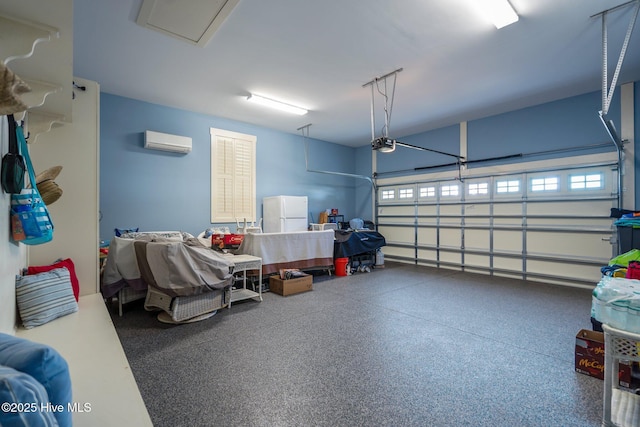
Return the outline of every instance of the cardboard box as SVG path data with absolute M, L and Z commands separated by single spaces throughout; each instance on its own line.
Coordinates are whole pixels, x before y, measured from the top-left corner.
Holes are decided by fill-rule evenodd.
M 604 380 L 604 333 L 583 329 L 576 335 L 575 350 L 575 371 Z
M 575 351 L 575 371 L 581 373 L 603 380 L 604 378 L 604 358 L 605 352 L 604 333 L 590 330 L 581 329 L 576 336 Z M 620 360 L 619 365 L 618 374 L 619 386 L 627 388 L 632 387 L 632 363 Z
M 305 275 L 307 276 L 292 279 L 284 280 L 276 276 L 271 276 L 269 280 L 270 291 L 278 294 L 284 296 L 295 294 L 312 290 L 312 286 L 313 276 L 309 275 Z

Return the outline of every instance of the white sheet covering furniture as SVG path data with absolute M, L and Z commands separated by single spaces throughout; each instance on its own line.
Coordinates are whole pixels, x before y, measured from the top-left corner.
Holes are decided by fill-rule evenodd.
M 333 266 L 334 230 L 324 230 L 322 231 L 309 231 L 274 233 L 252 233 L 245 235 L 243 242 L 237 250 L 236 254 L 247 254 L 262 258 L 262 275 L 268 275 L 278 272 L 281 268 L 316 269 L 331 269 Z
M 136 259 L 134 247 L 134 239 L 130 239 L 114 237 L 111 241 L 102 277 L 100 290 L 105 299 L 118 295 L 119 305 L 122 305 L 121 299 L 124 295 L 128 302 L 135 300 L 137 295 L 140 298 L 145 298 L 147 286 L 141 278 Z
M 162 236 L 143 235 L 132 238 L 114 238 L 111 243 L 101 289 L 105 299 L 118 293 L 119 301 L 123 290 L 135 287 L 146 297 L 145 310 L 164 310 L 157 318 L 166 323 L 182 323 L 200 320 L 211 316 L 220 308 L 229 305 L 232 280 L 233 261 L 204 246 L 198 239 L 191 237 L 173 239 Z
M 130 288 L 134 291 L 143 292 L 142 297 L 144 297 L 147 288 L 147 284 L 142 280 L 136 259 L 134 247 L 134 241 L 139 240 L 153 241 L 160 239 L 166 241 L 181 241 L 194 236 L 178 231 L 160 231 L 158 232 L 144 232 L 128 233 L 120 237 L 115 237 L 111 240 L 102 278 L 101 289 L 104 298 L 109 298 L 115 295 L 120 291 L 126 288 Z

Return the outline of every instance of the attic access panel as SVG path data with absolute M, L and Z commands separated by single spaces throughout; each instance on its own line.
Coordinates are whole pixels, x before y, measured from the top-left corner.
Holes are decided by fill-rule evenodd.
M 204 47 L 236 6 L 240 0 L 143 0 L 141 8 L 136 22 L 139 25 L 177 38 L 200 47 Z

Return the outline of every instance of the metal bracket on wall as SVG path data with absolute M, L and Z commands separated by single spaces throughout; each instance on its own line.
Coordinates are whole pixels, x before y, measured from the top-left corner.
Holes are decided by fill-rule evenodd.
M 623 207 L 622 176 L 624 157 L 624 151 L 623 142 L 616 129 L 613 122 L 607 116 L 622 65 L 640 8 L 640 0 L 633 0 L 603 11 L 591 16 L 592 18 L 597 17 L 601 17 L 602 29 L 602 108 L 599 112 L 599 117 L 616 148 L 618 157 L 618 174 L 617 178 L 618 192 L 618 209 Z M 632 14 L 621 49 L 613 76 L 610 85 L 608 77 L 608 37 L 607 18 L 609 13 L 635 4 Z
M 375 78 L 361 86 L 364 87 L 371 86 L 371 122 L 372 140 L 376 139 L 375 128 L 375 90 L 383 97 L 384 101 L 383 112 L 384 110 L 384 125 L 381 134 L 382 137 L 388 137 L 389 128 L 395 93 L 397 74 L 403 70 L 402 67 L 380 77 Z M 389 97 L 387 86 L 387 79 L 393 76 L 393 83 L 391 91 L 391 96 Z M 380 82 L 382 82 L 382 89 L 380 86 Z
M 371 86 L 371 120 L 372 146 L 373 150 L 388 153 L 395 151 L 396 146 L 401 146 L 407 148 L 439 154 L 456 158 L 456 164 L 458 167 L 458 179 L 462 182 L 462 169 L 464 166 L 465 157 L 459 155 L 419 146 L 406 143 L 389 138 L 389 129 L 395 93 L 397 74 L 404 69 L 402 67 L 382 76 L 375 78 L 361 86 L 364 88 Z M 384 115 L 384 125 L 382 129 L 380 137 L 376 138 L 375 127 L 375 100 L 376 90 L 384 101 L 383 109 Z M 389 96 L 387 85 L 387 79 L 392 77 L 393 81 L 390 94 Z M 374 173 L 374 178 L 376 178 L 377 173 Z
M 305 155 L 305 166 L 307 172 L 320 173 L 334 175 L 351 177 L 355 178 L 362 179 L 369 181 L 373 188 L 376 188 L 375 184 L 372 178 L 367 176 L 348 173 L 333 171 L 315 170 L 309 168 L 309 161 L 308 144 L 309 130 L 312 124 L 310 123 L 296 129 L 301 132 L 304 143 Z
M 633 32 L 640 7 L 640 0 L 633 0 L 603 11 L 591 16 L 591 18 L 600 17 L 602 24 L 602 58 L 603 62 L 602 83 L 602 115 L 606 116 L 608 112 L 622 65 L 624 60 L 630 39 Z M 608 38 L 607 17 L 609 13 L 635 4 L 619 56 L 612 80 L 610 85 L 608 79 Z

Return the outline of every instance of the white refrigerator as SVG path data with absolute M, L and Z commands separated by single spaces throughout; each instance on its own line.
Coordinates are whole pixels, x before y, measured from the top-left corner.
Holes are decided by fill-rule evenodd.
M 267 233 L 274 232 L 281 232 L 304 231 L 308 230 L 308 201 L 307 196 L 272 196 L 263 198 L 263 232 Z

